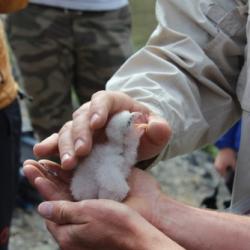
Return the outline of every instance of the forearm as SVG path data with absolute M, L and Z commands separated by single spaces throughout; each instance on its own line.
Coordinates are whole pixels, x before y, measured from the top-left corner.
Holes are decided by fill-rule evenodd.
M 157 226 L 162 232 L 187 249 L 196 250 L 213 250 L 222 249 L 233 250 L 238 249 L 245 250 L 250 249 L 249 233 L 250 229 L 250 218 L 245 216 L 241 216 L 219 212 L 196 208 L 184 205 L 168 198 L 165 195 L 161 200 L 159 206 L 159 216 Z
M 171 239 L 159 231 L 154 228 L 152 228 L 148 233 L 144 234 L 144 238 L 139 242 L 138 238 L 137 241 L 137 247 L 132 249 L 155 250 L 166 250 L 164 249 L 173 250 L 184 250 L 184 248 L 179 245 Z
M 214 142 L 240 115 L 240 108 L 235 98 L 233 86 L 235 82 L 228 79 L 236 79 L 240 72 L 232 70 L 242 68 L 238 63 L 238 57 L 231 54 L 236 46 L 241 51 L 245 51 L 239 45 L 228 40 L 222 41 L 215 50 L 204 51 L 216 38 L 218 27 L 203 13 L 204 1 L 199 0 L 186 3 L 182 1 L 170 0 L 166 1 L 160 0 L 157 5 L 157 14 L 159 25 L 144 48 L 131 57 L 116 73 L 109 81 L 106 86 L 106 90 L 121 91 L 148 107 L 151 111 L 165 118 L 168 122 L 172 130 L 172 136 L 168 147 L 160 156 L 165 159 L 190 152 L 206 144 Z M 226 66 L 220 64 L 221 60 L 215 58 L 214 51 L 216 50 L 218 58 L 230 58 L 230 60 L 225 60 Z M 213 32 L 207 29 L 207 27 L 213 28 Z M 191 12 L 196 14 L 190 16 Z
M 134 218 L 133 219 L 130 215 L 123 223 L 127 230 L 122 237 L 116 236 L 116 238 L 118 241 L 117 245 L 120 245 L 119 249 L 134 250 L 140 249 L 141 250 L 166 250 L 164 249 L 173 250 L 184 250 L 184 248 L 179 245 L 170 238 L 147 221 L 143 217 L 139 216 Z

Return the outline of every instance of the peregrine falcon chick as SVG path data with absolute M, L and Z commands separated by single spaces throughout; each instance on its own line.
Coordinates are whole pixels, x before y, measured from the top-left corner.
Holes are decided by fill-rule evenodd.
M 130 173 L 131 169 L 137 161 L 137 149 L 142 135 L 146 126 L 147 120 L 146 116 L 138 112 L 123 111 L 114 115 L 110 120 L 105 130 L 107 138 L 106 142 L 102 144 L 95 144 L 89 156 L 85 157 L 76 169 L 71 182 L 71 189 L 73 197 L 77 200 L 94 199 L 98 198 L 103 199 L 110 199 L 120 201 L 126 197 L 129 190 L 129 187 L 126 180 Z

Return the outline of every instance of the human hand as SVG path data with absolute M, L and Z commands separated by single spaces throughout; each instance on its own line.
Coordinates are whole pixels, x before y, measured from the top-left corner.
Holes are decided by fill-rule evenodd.
M 109 200 L 87 200 L 79 202 L 58 201 L 42 203 L 38 208 L 39 213 L 46 219 L 46 224 L 48 229 L 58 243 L 61 250 L 110 250 L 114 249 L 125 250 L 141 250 L 184 249 L 163 234 L 149 223 L 135 211 L 120 203 Z
M 148 120 L 148 125 L 141 139 L 141 142 L 138 151 L 138 160 L 140 161 L 150 159 L 159 154 L 170 138 L 171 130 L 167 122 L 162 118 L 151 113 L 149 109 L 125 94 L 120 92 L 106 91 L 101 91 L 94 94 L 90 102 L 83 105 L 73 114 L 73 120 L 64 125 L 58 134 L 54 134 L 34 147 L 34 154 L 40 157 L 50 156 L 54 154 L 59 153 L 61 160 L 61 166 L 65 169 L 72 169 L 77 164 L 78 158 L 88 154 L 91 150 L 93 142 L 93 138 L 98 133 L 98 138 L 102 137 L 103 131 L 101 131 L 105 126 L 110 116 L 122 110 L 128 110 L 132 112 L 142 112 Z
M 165 196 L 162 191 L 160 185 L 154 177 L 145 171 L 135 168 L 134 168 L 128 179 L 128 183 L 130 188 L 128 195 L 123 202 L 130 207 L 135 210 L 140 214 L 147 220 L 156 227 L 160 224 L 159 219 L 160 221 L 159 214 L 156 213 L 159 209 L 159 203 L 162 196 Z
M 228 169 L 229 168 L 233 168 L 231 169 L 235 170 L 236 164 L 236 153 L 233 149 L 229 148 L 223 148 L 225 149 L 221 149 L 216 157 L 214 164 L 215 167 L 218 172 L 221 176 L 226 176 Z
M 62 249 L 72 250 L 85 249 L 100 249 L 104 250 L 121 249 L 182 249 L 173 242 L 140 216 L 137 212 L 141 213 L 148 221 L 157 223 L 158 219 L 155 214 L 157 211 L 157 203 L 161 193 L 160 188 L 156 180 L 144 171 L 134 168 L 129 179 L 131 190 L 128 197 L 125 201 L 125 205 L 106 200 L 95 200 L 73 203 L 61 202 L 61 201 L 43 204 L 39 208 L 40 213 L 47 219 L 47 227 L 54 237 Z M 57 164 L 47 160 L 43 160 L 39 162 L 29 160 L 24 163 L 24 172 L 29 180 L 38 190 L 45 199 L 50 201 L 55 200 L 72 200 L 69 188 L 69 183 L 71 175 L 69 171 L 62 170 Z M 47 212 L 43 210 L 47 208 Z
M 32 160 L 26 160 L 24 163 L 23 171 L 25 175 L 31 184 L 33 186 L 36 188 L 45 200 L 68 200 L 72 201 L 73 199 L 69 186 L 72 178 L 73 171 L 65 171 L 61 169 L 60 165 L 51 161 L 47 160 L 40 160 L 39 162 Z
M 31 184 L 37 189 L 44 199 L 49 201 L 56 200 L 73 200 L 70 189 L 70 183 L 73 171 L 67 171 L 60 168 L 59 164 L 53 162 L 48 160 L 40 160 L 39 162 L 32 160 L 26 160 L 24 164 L 23 170 L 25 175 L 28 179 Z M 127 197 L 123 202 L 138 212 L 152 224 L 156 225 L 159 224 L 159 219 L 155 213 L 158 209 L 158 202 L 162 194 L 159 183 L 150 175 L 146 172 L 138 169 L 137 168 L 133 168 L 128 180 L 129 185 L 130 189 L 129 193 Z

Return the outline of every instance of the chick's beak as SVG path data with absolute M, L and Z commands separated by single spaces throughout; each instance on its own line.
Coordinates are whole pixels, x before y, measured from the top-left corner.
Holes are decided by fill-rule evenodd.
M 133 115 L 133 119 L 134 127 L 138 130 L 143 130 L 145 131 L 148 127 L 148 120 L 147 116 L 143 114 L 138 112 L 134 112 Z
M 139 129 L 147 129 L 148 125 L 149 124 L 143 123 L 141 124 L 135 124 L 135 127 Z

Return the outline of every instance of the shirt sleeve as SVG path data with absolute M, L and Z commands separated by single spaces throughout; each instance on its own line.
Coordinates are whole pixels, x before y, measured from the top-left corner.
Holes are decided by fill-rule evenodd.
M 234 126 L 227 131 L 223 136 L 221 136 L 215 144 L 219 149 L 230 148 L 238 152 L 239 149 L 240 139 L 241 121 L 238 121 Z
M 245 34 L 233 34 L 234 40 L 226 31 L 228 27 L 217 26 L 210 15 L 210 1 L 193 0 L 188 1 L 178 0 L 158 0 L 156 7 L 156 12 L 159 24 L 151 36 L 146 46 L 132 56 L 118 71 L 107 84 L 107 90 L 122 91 L 150 108 L 154 112 L 165 118 L 169 123 L 173 131 L 173 135 L 170 141 L 161 154 L 160 158 L 167 159 L 183 153 L 187 153 L 208 143 L 212 143 L 238 119 L 241 113 L 239 104 L 235 95 L 236 83 L 242 67 L 242 59 L 244 55 L 244 42 L 239 43 L 239 36 L 243 42 Z M 224 5 L 219 7 L 225 11 L 223 16 L 236 10 L 238 6 L 230 4 L 225 0 Z

